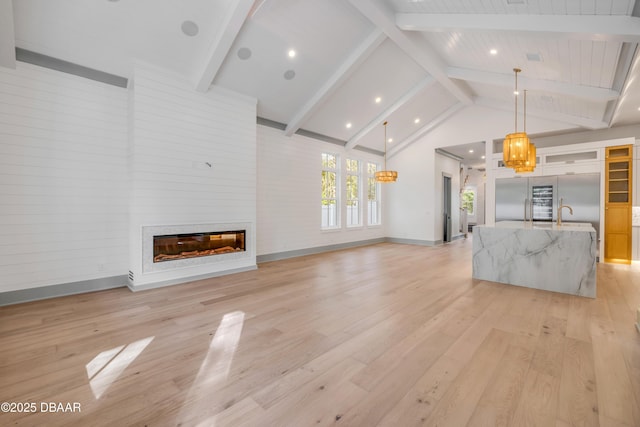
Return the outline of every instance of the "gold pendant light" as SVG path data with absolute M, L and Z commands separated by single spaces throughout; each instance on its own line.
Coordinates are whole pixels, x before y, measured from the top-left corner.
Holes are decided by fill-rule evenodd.
M 530 149 L 530 141 L 526 133 L 527 132 L 518 132 L 517 125 L 518 111 L 517 113 L 518 101 L 518 94 L 517 77 L 521 69 L 515 67 L 513 70 L 515 74 L 515 89 L 514 93 L 515 103 L 515 128 L 514 133 L 506 135 L 503 145 L 503 161 L 506 166 L 516 169 L 524 167 L 528 161 Z
M 396 182 L 398 174 L 397 171 L 391 171 L 387 170 L 386 165 L 387 140 L 386 127 L 388 123 L 386 120 L 383 124 L 384 126 L 384 144 L 385 148 L 384 157 L 384 170 L 375 172 L 375 178 L 376 182 L 386 183 L 389 182 Z
M 516 173 L 526 173 L 533 172 L 536 166 L 536 148 L 534 144 L 530 143 L 529 147 L 528 158 L 524 165 L 520 166 L 517 166 L 514 168 Z

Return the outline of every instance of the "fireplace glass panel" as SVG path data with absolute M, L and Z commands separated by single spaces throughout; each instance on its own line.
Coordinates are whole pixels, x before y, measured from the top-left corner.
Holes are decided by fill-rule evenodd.
M 153 257 L 154 263 L 197 257 L 210 256 L 245 251 L 245 230 L 237 230 L 235 231 L 214 232 L 179 234 L 154 236 L 153 240 L 154 244 L 154 252 Z

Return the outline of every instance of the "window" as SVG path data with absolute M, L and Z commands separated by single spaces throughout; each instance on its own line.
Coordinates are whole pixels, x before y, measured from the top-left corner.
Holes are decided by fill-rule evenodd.
M 380 225 L 381 223 L 380 209 L 381 205 L 380 200 L 380 184 L 375 179 L 375 172 L 378 171 L 378 165 L 374 163 L 367 163 L 367 185 L 368 225 Z
M 476 193 L 476 189 L 473 187 L 466 187 L 462 193 L 461 207 L 467 210 L 467 215 L 471 216 L 475 215 Z
M 375 174 L 380 168 L 379 164 L 352 159 L 346 159 L 342 162 L 337 154 L 329 153 L 322 153 L 321 206 L 321 228 L 325 230 L 341 228 L 341 221 L 345 221 L 342 226 L 351 227 L 359 227 L 363 225 L 366 217 L 366 225 L 381 225 L 381 193 L 380 184 L 375 181 Z M 341 164 L 345 171 L 344 182 L 341 177 Z M 366 191 L 366 205 L 363 204 Z M 363 212 L 363 206 L 366 206 L 367 212 Z
M 321 227 L 324 229 L 339 228 L 338 203 L 338 175 L 339 171 L 338 166 L 338 156 L 334 154 L 322 153 L 322 177 L 321 181 L 322 189 L 321 214 Z
M 360 161 L 356 160 L 348 159 L 346 161 L 346 223 L 347 227 L 357 226 L 361 225 L 360 202 Z

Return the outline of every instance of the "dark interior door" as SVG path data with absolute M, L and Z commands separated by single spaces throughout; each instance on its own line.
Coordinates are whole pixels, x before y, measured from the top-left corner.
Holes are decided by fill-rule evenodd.
M 452 236 L 451 211 L 451 177 L 443 176 L 443 241 L 447 242 L 451 241 Z

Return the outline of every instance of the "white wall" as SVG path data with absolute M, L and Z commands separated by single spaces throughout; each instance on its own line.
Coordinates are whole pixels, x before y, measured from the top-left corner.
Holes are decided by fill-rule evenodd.
M 99 278 L 125 275 L 127 268 L 128 239 L 127 226 L 127 90 L 32 65 L 18 62 L 15 70 L 0 67 L 0 292 L 33 288 L 62 283 L 77 282 Z
M 133 106 L 131 130 L 130 189 L 131 214 L 129 231 L 130 249 L 129 267 L 134 276 L 132 288 L 167 282 L 229 270 L 255 266 L 256 178 L 256 99 L 213 87 L 206 93 L 196 92 L 189 82 L 171 72 L 139 62 L 136 66 L 132 92 Z M 251 256 L 247 259 L 218 262 L 159 272 L 142 272 L 142 226 L 230 223 L 251 223 L 246 242 Z
M 460 235 L 459 226 L 459 194 L 460 181 L 459 162 L 444 156 L 435 153 L 434 149 L 427 144 L 417 143 L 409 146 L 387 161 L 391 168 L 397 170 L 399 175 L 398 182 L 387 187 L 385 208 L 389 219 L 386 229 L 387 236 L 393 239 L 408 240 L 424 244 L 435 244 L 443 240 L 443 199 L 442 194 L 443 172 L 451 176 L 452 198 L 452 236 Z
M 451 177 L 451 229 L 452 239 L 464 233 L 460 231 L 460 162 L 451 158 L 436 153 L 435 158 L 434 178 L 436 191 L 433 203 L 434 207 L 434 228 L 433 232 L 434 240 L 440 242 L 444 240 L 444 224 L 443 207 L 444 203 L 443 190 L 444 175 Z
M 395 239 L 406 239 L 429 244 L 435 240 L 434 231 L 434 216 L 439 213 L 434 205 L 434 201 L 437 194 L 442 194 L 436 188 L 434 169 L 435 165 L 434 149 L 425 144 L 416 143 L 411 145 L 387 161 L 389 168 L 398 171 L 398 182 L 386 185 L 384 195 L 386 200 L 384 206 L 387 220 L 385 224 L 386 236 Z
M 380 226 L 367 226 L 347 228 L 343 216 L 341 229 L 326 231 L 321 231 L 321 154 L 325 152 L 338 154 L 343 163 L 345 158 L 373 161 L 382 165 L 382 157 L 355 150 L 346 150 L 341 146 L 298 135 L 286 137 L 281 130 L 263 126 L 257 126 L 258 156 L 257 214 L 258 255 L 267 255 L 379 238 L 384 237 L 384 228 Z M 342 194 L 346 183 L 342 178 Z M 366 210 L 362 215 L 366 223 Z M 383 224 L 386 219 L 383 213 Z

